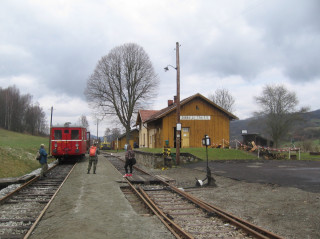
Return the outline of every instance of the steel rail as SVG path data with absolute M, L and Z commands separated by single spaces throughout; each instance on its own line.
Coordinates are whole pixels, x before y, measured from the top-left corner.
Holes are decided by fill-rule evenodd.
M 260 227 L 244 220 L 240 218 L 228 213 L 217 207 L 211 204 L 205 202 L 199 199 L 198 200 L 203 202 L 203 203 L 207 205 L 213 209 L 218 211 L 222 213 L 247 226 L 254 229 L 255 230 L 261 233 L 261 234 L 269 236 L 268 237 L 268 238 L 277 239 L 283 239 L 283 237 L 279 237 L 281 236 L 275 234 Z
M 39 175 L 35 177 L 25 183 L 18 188 L 8 194 L 0 199 L 0 205 L 4 203 L 15 194 L 29 185 L 36 181 L 41 177 Z M 54 165 L 46 171 L 48 172 L 50 171 L 57 166 L 59 165 L 57 164 Z
M 259 239 L 282 239 L 284 238 L 280 236 L 259 227 L 233 215 L 224 211 L 224 210 L 220 209 L 193 196 L 164 181 L 164 180 L 159 177 L 152 175 L 144 170 L 139 168 L 136 166 L 134 166 L 135 169 L 148 175 L 151 176 L 155 177 L 165 185 L 175 192 L 189 200 L 203 209 L 211 213 L 215 213 L 225 219 L 229 221 L 236 226 L 241 228 L 251 235 Z M 122 159 L 118 156 L 113 156 L 123 161 L 125 161 Z
M 59 187 L 51 198 L 50 200 L 41 212 L 37 219 L 36 220 L 26 234 L 25 233 L 24 239 L 28 239 L 35 228 L 38 224 L 41 219 L 45 213 L 56 196 L 68 178 L 72 172 L 75 167 L 77 163 L 74 164 L 74 165 L 63 181 L 60 185 Z
M 172 190 L 194 203 L 203 209 L 211 213 L 215 213 L 225 219 L 229 221 L 233 224 L 241 228 L 250 234 L 260 239 L 283 239 L 283 238 L 273 233 L 259 227 L 235 216 L 226 212 L 221 209 L 216 208 L 216 207 L 205 202 L 183 191 L 172 185 L 168 184 L 168 183 L 163 181 L 164 185 L 165 184 Z
M 194 237 L 190 234 L 184 231 L 179 225 L 174 222 L 169 218 L 165 215 L 165 214 L 154 202 L 143 189 L 139 186 L 139 190 L 145 198 L 160 215 L 167 221 L 168 221 L 172 228 L 173 227 L 181 236 L 182 234 L 182 238 L 193 239 Z
M 191 235 L 183 231 L 183 229 L 176 224 L 169 218 L 158 208 L 144 191 L 140 186 L 139 188 L 139 192 L 133 185 L 126 177 L 127 182 L 130 187 L 136 194 L 148 207 L 161 221 L 170 231 L 176 238 L 187 239 L 193 239 L 195 238 Z

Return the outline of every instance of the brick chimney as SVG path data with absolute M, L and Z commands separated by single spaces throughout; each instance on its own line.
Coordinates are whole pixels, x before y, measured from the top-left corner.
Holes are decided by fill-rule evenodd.
M 177 103 L 177 96 L 174 96 L 174 103 Z

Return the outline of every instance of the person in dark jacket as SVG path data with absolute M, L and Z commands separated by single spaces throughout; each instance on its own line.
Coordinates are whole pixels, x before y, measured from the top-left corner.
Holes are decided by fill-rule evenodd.
M 45 147 L 44 144 L 41 144 L 39 151 L 40 155 L 40 158 L 39 163 L 41 164 L 41 168 L 40 179 L 43 179 L 43 177 L 46 177 L 46 173 L 48 169 L 47 158 L 47 153 L 44 148 Z
M 125 157 L 125 167 L 124 165 L 126 173 L 123 177 L 133 176 L 132 175 L 132 170 L 134 162 L 133 161 L 135 157 L 135 154 L 130 144 L 128 144 L 127 147 L 127 151 Z M 128 173 L 128 165 L 130 169 L 130 173 Z

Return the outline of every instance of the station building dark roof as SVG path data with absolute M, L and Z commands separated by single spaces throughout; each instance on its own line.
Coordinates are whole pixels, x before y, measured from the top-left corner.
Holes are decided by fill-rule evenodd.
M 196 98 L 199 98 L 205 101 L 214 107 L 218 109 L 227 115 L 231 120 L 235 120 L 239 118 L 236 116 L 224 109 L 205 97 L 199 93 L 196 94 L 191 96 L 180 101 L 180 106 L 182 106 L 186 104 Z M 143 122 L 151 122 L 158 119 L 162 118 L 176 109 L 176 103 L 173 103 L 173 104 L 161 110 L 157 111 L 153 114 L 145 121 Z
M 130 138 L 132 138 L 132 134 L 131 133 L 135 132 L 135 131 L 139 132 L 139 130 L 137 129 L 131 129 L 130 131 Z M 122 138 L 126 137 L 126 133 L 124 133 L 118 137 L 118 139 L 122 139 Z
M 139 110 L 136 124 L 138 125 L 139 119 L 140 118 L 142 123 L 146 122 L 150 117 L 160 111 L 158 110 Z

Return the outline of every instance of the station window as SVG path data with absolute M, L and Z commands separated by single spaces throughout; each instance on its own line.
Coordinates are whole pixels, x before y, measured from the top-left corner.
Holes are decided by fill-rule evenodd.
M 62 131 L 60 130 L 55 130 L 54 133 L 54 139 L 58 139 L 58 140 L 62 139 Z
M 79 139 L 79 130 L 71 130 L 71 139 Z
M 182 131 L 185 132 L 189 132 L 189 128 L 182 128 Z

